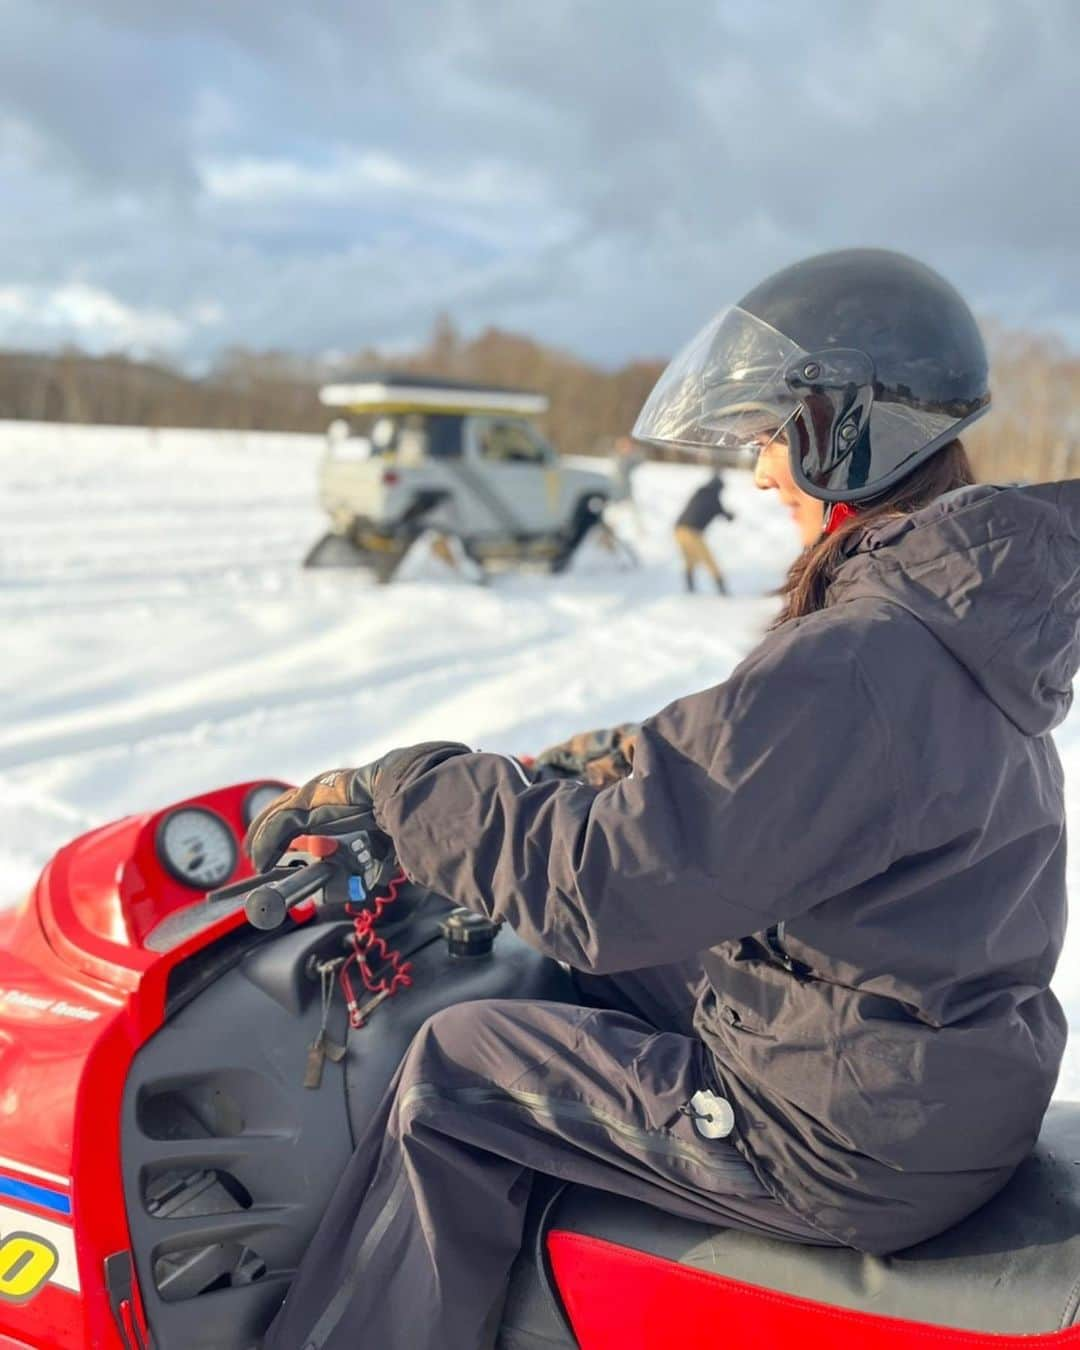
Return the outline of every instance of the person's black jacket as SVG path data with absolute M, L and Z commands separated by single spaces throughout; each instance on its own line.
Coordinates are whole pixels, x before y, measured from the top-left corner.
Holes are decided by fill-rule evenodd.
M 845 1244 L 875 1252 L 899 1249 L 945 1229 L 996 1193 L 1031 1148 L 1055 1084 L 1066 1036 L 1065 1018 L 1049 987 L 1066 929 L 1065 818 L 1062 769 L 1050 733 L 1071 706 L 1080 617 L 1080 481 L 1025 488 L 965 490 L 856 538 L 821 611 L 772 631 L 724 684 L 678 700 L 641 726 L 630 777 L 601 790 L 575 781 L 529 784 L 512 760 L 451 745 L 419 746 L 376 783 L 375 810 L 410 874 L 459 903 L 504 919 L 538 949 L 583 970 L 620 971 L 702 954 L 709 982 L 696 1022 L 736 1118 L 735 1141 L 771 1193 Z
M 709 480 L 694 492 L 676 521 L 676 525 L 688 527 L 702 533 L 716 517 L 721 516 L 730 521 L 734 519 L 734 515 L 723 505 L 723 480 L 719 474 L 714 474 Z

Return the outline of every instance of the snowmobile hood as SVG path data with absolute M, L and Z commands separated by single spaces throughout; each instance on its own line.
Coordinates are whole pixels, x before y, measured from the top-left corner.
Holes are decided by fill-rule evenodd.
M 1062 722 L 1072 702 L 1072 683 L 1080 663 L 1080 479 L 1032 486 L 976 486 L 951 492 L 920 511 L 884 522 L 857 536 L 829 591 L 829 605 L 871 596 L 900 605 L 920 621 L 970 673 L 986 693 L 1024 733 L 1037 737 Z

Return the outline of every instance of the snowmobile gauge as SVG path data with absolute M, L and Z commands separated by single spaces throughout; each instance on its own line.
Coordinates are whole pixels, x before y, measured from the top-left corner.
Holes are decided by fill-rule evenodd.
M 244 799 L 242 810 L 243 822 L 246 829 L 261 811 L 288 789 L 287 784 L 276 782 L 270 782 L 253 787 Z
M 202 808 L 181 808 L 166 816 L 159 827 L 157 837 L 157 849 L 161 862 L 173 878 L 197 890 L 206 890 L 222 885 L 232 874 L 238 862 L 237 846 L 229 826 L 219 815 Z

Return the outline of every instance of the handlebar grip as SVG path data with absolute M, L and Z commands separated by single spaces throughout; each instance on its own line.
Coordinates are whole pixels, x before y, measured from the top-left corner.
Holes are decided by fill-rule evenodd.
M 333 874 L 333 866 L 325 862 L 316 862 L 303 867 L 298 867 L 285 877 L 258 887 L 249 893 L 244 904 L 245 915 L 252 926 L 263 931 L 272 931 L 284 923 L 290 908 L 317 892 Z

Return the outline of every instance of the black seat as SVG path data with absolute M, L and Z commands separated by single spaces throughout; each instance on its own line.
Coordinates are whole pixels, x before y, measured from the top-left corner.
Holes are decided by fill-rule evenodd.
M 544 1228 L 576 1231 L 737 1280 L 843 1308 L 964 1330 L 1017 1335 L 1052 1332 L 1075 1324 L 1080 1310 L 1080 1103 L 1057 1103 L 1050 1108 L 1037 1148 L 998 1197 L 962 1223 L 934 1239 L 884 1259 L 848 1250 L 804 1247 L 730 1229 L 716 1229 L 658 1213 L 638 1203 L 579 1188 L 569 1188 L 551 1205 L 543 1219 Z M 500 1345 L 501 1350 L 552 1350 L 575 1346 L 538 1269 L 535 1234 L 515 1266 Z

